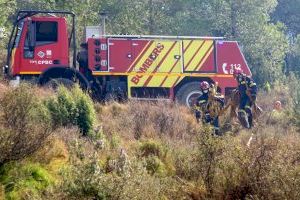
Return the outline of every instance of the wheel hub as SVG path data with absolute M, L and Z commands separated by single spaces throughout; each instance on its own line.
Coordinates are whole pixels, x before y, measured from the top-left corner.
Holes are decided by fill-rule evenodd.
M 194 106 L 197 102 L 196 102 L 198 97 L 202 95 L 202 93 L 199 89 L 198 91 L 193 91 L 189 93 L 186 99 L 186 105 L 190 108 Z

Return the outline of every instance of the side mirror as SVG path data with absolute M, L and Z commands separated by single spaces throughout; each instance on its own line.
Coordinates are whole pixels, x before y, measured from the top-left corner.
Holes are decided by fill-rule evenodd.
M 35 23 L 33 23 L 30 19 L 28 22 L 28 46 L 30 51 L 33 51 L 35 46 Z

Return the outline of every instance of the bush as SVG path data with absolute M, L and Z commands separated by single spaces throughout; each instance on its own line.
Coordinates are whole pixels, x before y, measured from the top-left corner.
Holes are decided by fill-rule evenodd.
M 145 162 L 146 162 L 145 166 L 148 172 L 153 175 L 156 174 L 160 175 L 164 175 L 166 172 L 166 168 L 163 162 L 156 156 L 147 156 L 149 157 L 145 158 Z
M 35 92 L 30 85 L 21 85 L 20 87 L 6 91 L 0 100 L 0 165 L 8 161 L 22 158 L 32 153 L 42 146 L 44 142 L 51 132 L 51 118 L 48 110 L 35 94 Z
M 42 192 L 46 190 L 47 187 L 54 185 L 54 181 L 53 177 L 49 174 L 47 170 L 40 165 L 31 163 L 22 162 L 20 163 L 12 163 L 3 165 L 0 169 L 0 176 L 1 174 L 0 182 L 4 185 L 5 189 L 5 197 L 8 199 L 41 199 Z
M 299 156 L 300 146 L 298 134 L 291 134 L 291 130 L 287 130 L 279 127 L 267 127 L 260 128 L 251 143 L 247 145 L 252 133 L 249 131 L 241 131 L 239 136 L 234 136 L 228 135 L 221 138 L 212 136 L 209 132 L 205 132 L 200 135 L 198 141 L 198 148 L 196 154 L 186 155 L 189 162 L 188 166 L 185 170 L 179 167 L 181 173 L 179 175 L 183 178 L 187 178 L 197 185 L 191 188 L 199 188 L 199 192 L 205 195 L 205 198 L 220 199 L 299 199 L 299 187 L 300 177 L 298 173 L 300 169 Z M 193 148 L 189 151 L 192 152 Z
M 290 87 L 289 87 L 291 91 L 293 102 L 292 106 L 293 110 L 293 120 L 295 124 L 299 127 L 300 127 L 300 87 L 298 83 L 299 81 L 299 77 L 292 77 L 290 83 Z
M 70 92 L 67 88 L 60 86 L 58 92 L 56 96 L 47 100 L 46 103 L 47 106 L 50 111 L 53 121 L 55 127 L 71 125 L 77 125 L 81 131 L 84 135 L 91 134 L 95 120 L 95 111 L 93 103 L 90 97 L 81 90 L 77 84 Z
M 185 139 L 189 139 L 195 135 L 200 127 L 188 109 L 185 107 L 164 102 L 151 102 L 131 101 L 126 104 L 119 104 L 114 102 L 105 106 L 97 105 L 98 115 L 102 123 L 103 129 L 105 134 L 111 134 L 118 133 L 124 137 L 137 140 L 158 137 L 162 138 L 167 137 L 167 138 L 171 137 L 175 140 Z
M 161 144 L 153 140 L 147 140 L 149 141 L 142 142 L 142 144 L 140 146 L 141 156 L 145 157 L 150 156 L 156 156 L 162 158 L 164 155 L 165 157 L 165 152 Z
M 139 151 L 139 155 L 145 162 L 145 166 L 148 171 L 151 175 L 156 174 L 162 176 L 167 175 L 171 175 L 175 174 L 175 169 L 174 164 L 173 157 L 171 154 L 170 149 L 171 148 L 166 145 L 162 145 L 162 142 L 160 142 L 153 140 L 146 140 L 140 144 Z
M 176 184 L 168 179 L 160 179 L 154 176 L 149 175 L 139 160 L 132 159 L 130 162 L 130 166 L 124 170 L 122 174 L 110 173 L 106 173 L 101 168 L 101 167 L 96 160 L 87 163 L 83 165 L 79 165 L 64 172 L 64 180 L 61 188 L 63 188 L 63 192 L 67 194 L 67 198 L 72 199 L 72 198 L 83 199 L 133 199 L 162 199 L 167 197 L 164 195 L 170 194 L 174 195 L 180 188 L 176 186 Z

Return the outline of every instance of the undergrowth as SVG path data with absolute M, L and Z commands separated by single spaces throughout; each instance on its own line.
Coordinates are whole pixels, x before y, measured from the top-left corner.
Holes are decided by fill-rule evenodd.
M 300 144 L 299 127 L 297 123 L 297 99 L 295 95 L 291 99 L 290 92 L 274 85 L 272 94 L 261 92 L 257 100 L 265 111 L 262 117 L 257 120 L 255 128 L 246 131 L 236 124 L 226 129 L 222 137 L 215 137 L 211 128 L 197 124 L 191 111 L 184 107 L 171 103 L 130 101 L 123 104 L 115 102 L 106 105 L 94 104 L 89 97 L 77 88 L 70 91 L 62 88 L 47 95 L 39 89 L 24 85 L 18 89 L 4 88 L 0 94 L 1 105 L 0 114 L 1 137 L 7 138 L 0 141 L 0 146 L 5 153 L 0 167 L 0 198 L 13 199 L 300 199 Z M 283 108 L 281 115 L 270 122 L 273 101 L 282 100 Z M 227 117 L 221 119 L 221 124 L 230 121 Z

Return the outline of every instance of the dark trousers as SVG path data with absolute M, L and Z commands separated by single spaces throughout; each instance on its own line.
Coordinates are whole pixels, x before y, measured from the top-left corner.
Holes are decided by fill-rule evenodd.
M 252 103 L 248 95 L 242 95 L 241 98 L 239 106 L 239 116 L 245 117 L 248 120 L 246 120 L 248 123 L 247 128 L 251 128 L 253 125 L 253 116 L 251 106 L 252 108 Z
M 205 123 L 208 123 L 213 125 L 215 134 L 217 135 L 221 134 L 219 132 L 220 127 L 219 122 L 219 118 L 218 116 L 213 118 L 211 117 L 209 113 L 206 113 L 205 116 Z

